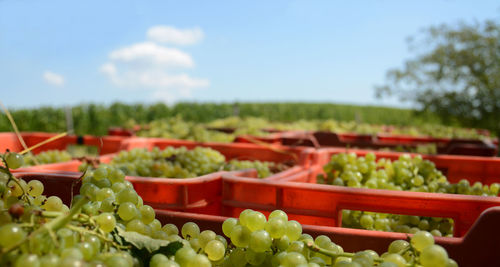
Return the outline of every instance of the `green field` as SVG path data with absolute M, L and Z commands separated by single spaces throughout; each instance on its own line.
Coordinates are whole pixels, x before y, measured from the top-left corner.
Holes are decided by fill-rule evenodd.
M 386 107 L 346 105 L 342 104 L 320 103 L 240 103 L 236 104 L 228 103 L 217 104 L 213 103 L 179 103 L 173 106 L 168 106 L 164 104 L 155 104 L 151 105 L 115 103 L 111 105 L 86 104 L 78 105 L 71 108 L 74 125 L 75 133 L 82 134 L 105 135 L 110 126 L 122 126 L 134 123 L 146 123 L 154 120 L 176 116 L 181 116 L 185 121 L 206 122 L 238 114 L 242 117 L 262 117 L 272 121 L 290 122 L 302 119 L 309 120 L 321 120 L 332 119 L 340 121 L 355 121 L 361 123 L 400 125 L 417 125 L 441 122 L 433 115 L 419 115 L 414 110 Z M 61 132 L 66 130 L 65 108 L 41 107 L 30 109 L 14 109 L 10 110 L 18 126 L 21 131 L 36 131 Z M 11 131 L 12 128 L 6 116 L 0 116 L 0 131 Z

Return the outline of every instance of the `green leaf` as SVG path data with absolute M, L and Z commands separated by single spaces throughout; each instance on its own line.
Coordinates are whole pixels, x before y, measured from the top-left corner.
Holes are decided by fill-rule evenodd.
M 118 231 L 118 235 L 122 237 L 124 241 L 130 244 L 139 250 L 144 249 L 150 253 L 159 250 L 161 247 L 168 246 L 169 241 L 164 240 L 154 239 L 148 236 L 143 235 L 136 232 L 131 232 L 125 231 L 119 227 L 117 227 Z

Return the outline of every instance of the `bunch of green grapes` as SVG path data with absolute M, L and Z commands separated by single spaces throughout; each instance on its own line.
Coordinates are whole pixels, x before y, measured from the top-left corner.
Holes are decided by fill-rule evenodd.
M 150 151 L 139 148 L 133 149 L 129 151 L 122 151 L 112 159 L 109 165 L 120 169 L 127 175 L 133 176 L 154 177 L 183 178 L 189 178 L 196 177 L 223 170 L 240 170 L 250 168 L 254 168 L 258 170 L 259 177 L 263 178 L 273 174 L 273 170 L 281 171 L 286 167 L 271 162 L 249 161 L 243 161 L 233 160 L 226 163 L 224 155 L 214 149 L 202 147 L 196 147 L 190 150 L 184 147 L 176 148 L 172 147 L 168 147 L 163 150 L 155 147 Z M 89 166 L 86 162 L 79 166 L 80 171 L 86 170 Z
M 423 266 L 457 266 L 442 247 L 435 245 L 432 235 L 427 232 L 416 232 L 409 243 L 402 240 L 395 241 L 389 246 L 388 251 L 380 256 L 372 250 L 355 253 L 347 253 L 325 236 L 312 237 L 302 233 L 302 227 L 297 221 L 290 221 L 283 211 L 273 211 L 267 220 L 262 213 L 250 210 L 243 211 L 237 219 L 227 219 L 222 225 L 222 231 L 231 240 L 230 245 L 225 238 L 210 230 L 201 231 L 198 225 L 192 222 L 185 223 L 180 230 L 173 224 L 161 224 L 152 208 L 144 203 L 120 170 L 109 166 L 102 166 L 82 176 L 80 194 L 73 198 L 71 207 L 67 207 L 57 196 L 43 196 L 44 186 L 39 180 L 26 181 L 14 177 L 10 171 L 23 165 L 23 157 L 15 153 L 7 153 L 2 159 L 5 165 L 0 172 L 0 265 L 20 267 L 31 266 L 52 267 L 81 266 L 136 267 L 147 263 L 152 267 L 177 267 L 244 266 L 347 266 L 406 266 L 411 263 Z M 179 244 L 174 251 L 146 250 L 129 240 L 142 243 Z
M 404 240 L 397 240 L 391 243 L 386 252 L 379 256 L 374 250 L 367 250 L 354 253 L 345 252 L 341 246 L 334 243 L 328 236 L 322 235 L 315 237 L 302 233 L 302 226 L 297 221 L 289 220 L 287 214 L 280 210 L 272 211 L 267 219 L 263 213 L 247 209 L 240 214 L 239 219 L 230 218 L 225 221 L 222 226 L 223 233 L 228 237 L 231 243 L 222 262 L 216 262 L 217 266 L 259 266 L 282 267 L 302 266 L 306 267 L 325 266 L 339 267 L 344 266 L 362 267 L 378 266 L 382 267 L 427 266 L 444 267 L 458 266 L 455 261 L 449 258 L 445 249 L 438 245 L 434 245 L 434 238 L 429 232 L 423 231 L 416 232 L 409 242 Z
M 247 160 L 231 160 L 226 164 L 224 169 L 230 171 L 246 169 L 256 169 L 258 173 L 258 177 L 262 178 L 267 177 L 272 175 L 271 169 L 277 167 L 277 164 L 272 162 L 251 161 Z
M 229 143 L 234 140 L 235 135 L 207 129 L 204 125 L 197 123 L 184 121 L 179 117 L 171 117 L 173 118 L 152 121 L 147 125 L 143 126 L 141 130 L 137 134 L 138 136 L 149 137 L 157 137 L 175 139 L 188 140 L 200 142 L 216 142 Z
M 375 156 L 372 152 L 360 157 L 353 153 L 341 153 L 332 155 L 330 162 L 323 167 L 325 174 L 318 175 L 318 183 L 352 187 L 379 189 L 445 193 L 490 196 L 498 196 L 500 184 L 494 183 L 489 186 L 477 182 L 472 185 L 465 179 L 456 184 L 449 183 L 447 179 L 435 166 L 431 161 L 425 160 L 419 155 L 412 157 L 406 154 L 394 162 L 382 158 L 377 161 Z M 345 210 L 343 214 L 343 226 L 347 227 L 411 233 L 420 230 L 428 230 L 436 236 L 450 236 L 453 232 L 453 220 L 445 218 L 433 218 L 413 216 L 394 215 Z
M 78 266 L 141 266 L 143 258 L 137 258 L 132 253 L 135 243 L 129 243 L 130 233 L 135 233 L 134 240 L 140 239 L 144 242 L 160 242 L 164 245 L 174 242 L 180 242 L 180 246 L 189 247 L 189 241 L 181 237 L 176 226 L 172 224 L 162 225 L 155 217 L 155 212 L 152 207 L 143 204 L 142 198 L 138 196 L 132 185 L 124 179 L 125 174 L 116 168 L 101 166 L 82 177 L 81 193 L 73 198 L 71 208 L 62 203 L 60 197 L 43 195 L 44 187 L 40 181 L 32 180 L 27 183 L 23 180 L 15 178 L 10 172 L 9 168 L 15 169 L 23 165 L 23 157 L 14 153 L 8 153 L 3 158 L 5 165 L 0 172 L 0 266 L 32 266 L 55 267 Z M 152 261 L 151 266 L 188 266 L 183 263 L 182 257 L 160 254 L 159 256 L 145 255 L 145 258 Z M 195 260 L 210 263 L 206 255 L 200 254 Z M 167 257 L 171 258 L 164 261 L 158 261 Z M 162 265 L 155 265 L 156 260 Z M 189 264 L 196 262 L 190 259 Z
M 35 155 L 29 154 L 24 157 L 24 165 L 22 166 L 31 166 L 36 165 L 36 161 L 40 164 L 46 164 L 62 162 L 70 161 L 72 158 L 71 154 L 66 151 L 62 150 L 48 150 Z

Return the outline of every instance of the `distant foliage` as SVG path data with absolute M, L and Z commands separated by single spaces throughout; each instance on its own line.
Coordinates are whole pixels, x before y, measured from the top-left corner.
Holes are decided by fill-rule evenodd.
M 489 129 L 500 134 L 500 121 L 497 116 L 500 112 L 500 24 L 494 21 L 487 21 L 483 23 L 468 24 L 462 23 L 457 26 L 444 25 L 430 28 L 424 32 L 422 40 L 418 38 L 410 43 L 416 50 L 417 56 L 405 62 L 403 68 L 387 71 L 387 84 L 376 89 L 379 96 L 396 95 L 402 99 L 416 103 L 422 112 L 431 112 L 437 115 L 445 123 L 458 122 L 464 126 Z
M 347 105 L 320 103 L 316 104 L 310 103 L 240 103 L 236 104 L 228 103 L 219 104 L 209 103 L 179 103 L 170 107 L 162 103 L 152 105 L 115 103 L 109 106 L 93 104 L 84 104 L 75 106 L 71 108 L 75 133 L 82 134 L 105 135 L 109 127 L 116 126 L 130 126 L 134 123 L 144 124 L 159 119 L 180 116 L 186 121 L 205 122 L 228 117 L 233 115 L 235 110 L 235 104 L 241 117 L 262 117 L 272 121 L 282 121 L 287 122 L 300 120 L 325 119 L 333 119 L 341 121 L 352 121 L 379 124 L 408 125 L 418 125 L 431 122 L 440 122 L 430 115 L 416 117 L 413 110 L 384 107 Z M 10 110 L 21 131 L 36 131 L 61 132 L 66 130 L 65 112 L 63 108 L 42 107 L 34 109 L 14 109 Z M 0 118 L 0 131 L 12 131 L 11 125 L 4 113 Z

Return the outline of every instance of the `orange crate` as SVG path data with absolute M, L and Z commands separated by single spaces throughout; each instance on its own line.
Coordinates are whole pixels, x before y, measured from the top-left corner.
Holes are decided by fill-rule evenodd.
M 188 179 L 167 179 L 129 176 L 125 179 L 133 183 L 135 189 L 143 198 L 144 202 L 158 209 L 188 210 L 215 214 L 221 208 L 220 201 L 222 194 L 222 176 L 227 171 L 222 171 Z M 306 178 L 295 178 L 299 176 L 309 176 L 310 172 L 305 169 L 311 165 L 314 158 L 313 149 L 303 148 L 269 147 L 265 147 L 252 144 L 242 144 L 200 143 L 178 140 L 171 140 L 156 138 L 133 138 L 124 142 L 123 149 L 144 148 L 151 149 L 155 147 L 163 149 L 169 146 L 178 147 L 183 146 L 191 150 L 197 146 L 209 147 L 222 153 L 228 160 L 233 159 L 281 162 L 292 160 L 297 161 L 296 165 L 284 171 L 265 178 L 265 180 L 285 180 L 289 179 L 296 180 Z M 80 162 L 75 160 L 68 162 L 42 165 L 23 169 L 25 171 L 56 171 L 77 172 Z M 233 171 L 231 173 L 243 177 L 257 177 L 254 170 Z M 110 154 L 99 157 L 101 162 L 108 163 L 117 154 Z
M 126 137 L 114 136 L 106 136 L 100 137 L 87 135 L 83 136 L 67 135 L 32 150 L 34 154 L 49 150 L 65 150 L 70 145 L 83 145 L 94 146 L 98 148 L 99 154 L 104 155 L 102 154 L 114 153 L 120 151 L 121 146 Z M 15 133 L 11 132 L 2 132 L 0 135 L 0 152 L 2 153 L 7 149 L 14 152 L 20 152 L 24 149 Z M 56 133 L 34 132 L 22 132 L 21 134 L 27 146 L 30 147 L 57 135 Z
M 488 197 L 446 194 L 396 191 L 345 187 L 316 184 L 294 183 L 284 183 L 277 181 L 266 181 L 242 178 L 232 174 L 224 174 L 222 199 L 223 205 L 222 214 L 229 216 L 235 216 L 247 207 L 263 211 L 270 211 L 274 209 L 281 209 L 287 212 L 289 216 L 304 224 L 324 226 L 341 226 L 343 209 L 399 214 L 433 217 L 453 218 L 454 222 L 454 236 L 463 236 L 477 219 L 481 213 L 488 208 L 500 205 L 500 197 Z M 297 179 L 304 178 L 296 176 Z
M 435 237 L 436 243 L 442 246 L 447 250 L 449 257 L 453 259 L 462 267 L 493 266 L 500 266 L 500 258 L 496 256 L 500 245 L 500 207 L 488 208 L 483 212 L 469 231 L 464 237 Z M 386 251 L 390 243 L 395 240 L 404 240 L 408 238 L 408 234 L 343 228 L 337 227 L 330 227 L 310 225 L 303 225 L 303 232 L 313 236 L 324 235 L 330 237 L 333 242 L 343 247 L 346 252 L 354 252 L 371 249 L 380 254 Z M 224 236 L 222 232 L 222 222 L 228 217 L 181 212 L 156 210 L 156 218 L 162 222 L 162 224 L 171 223 L 175 224 L 180 229 L 185 222 L 195 222 L 203 230 L 209 229 L 219 234 Z
M 456 183 L 462 179 L 466 179 L 473 183 L 478 181 L 484 184 L 490 184 L 494 182 L 500 182 L 500 157 L 494 157 L 462 156 L 454 155 L 421 155 L 423 159 L 426 159 L 435 163 L 437 169 L 443 172 L 451 183 Z M 314 164 L 316 165 L 315 170 L 316 171 L 308 182 L 315 182 L 315 175 L 321 173 L 322 173 L 322 167 L 329 162 L 332 155 L 335 154 L 347 152 L 352 152 L 359 156 L 363 156 L 369 153 L 374 153 L 378 159 L 385 158 L 392 160 L 397 160 L 401 155 L 408 154 L 412 156 L 418 155 L 416 154 L 395 152 L 375 151 L 358 149 L 324 148 L 326 149 L 321 149 L 315 154 L 316 158 Z
M 419 145 L 436 143 L 438 154 L 460 155 L 483 156 L 489 157 L 497 155 L 498 151 L 498 143 L 487 141 L 463 139 L 448 139 L 436 138 L 395 136 L 380 134 L 377 136 L 348 133 L 338 133 L 319 131 L 298 131 L 294 132 L 281 133 L 281 144 L 291 146 L 311 146 L 319 148 L 322 147 L 352 147 L 364 149 L 372 149 L 393 148 L 402 147 L 415 148 Z
M 500 243 L 500 207 L 493 207 L 483 211 L 467 233 L 462 237 L 435 237 L 436 242 L 446 248 L 450 257 L 457 261 L 460 266 L 500 266 L 500 258 L 496 256 Z M 342 228 L 338 227 L 310 225 L 302 223 L 304 232 L 316 236 L 322 234 L 329 236 L 334 242 L 340 245 L 348 252 L 354 252 L 369 249 L 382 253 L 386 251 L 389 244 L 394 240 L 407 238 L 409 234 Z M 37 179 L 43 182 L 45 186 L 44 194 L 59 196 L 66 205 L 70 204 L 72 190 L 75 195 L 78 191 L 78 185 L 72 188 L 72 184 L 78 178 L 77 174 L 49 173 L 16 173 L 15 175 L 28 181 L 33 179 Z M 222 235 L 222 223 L 228 216 L 235 217 L 239 215 L 224 214 L 220 213 L 213 215 L 172 211 L 156 210 L 156 216 L 163 224 L 170 223 L 176 224 L 180 228 L 185 222 L 196 222 L 202 230 L 210 229 Z M 255 208 L 250 203 L 243 208 Z M 293 214 L 288 211 L 291 219 L 296 219 Z M 318 199 L 314 197 L 309 202 L 314 202 Z M 283 206 L 278 206 L 271 209 L 283 208 Z M 261 197 L 261 191 L 257 197 Z

